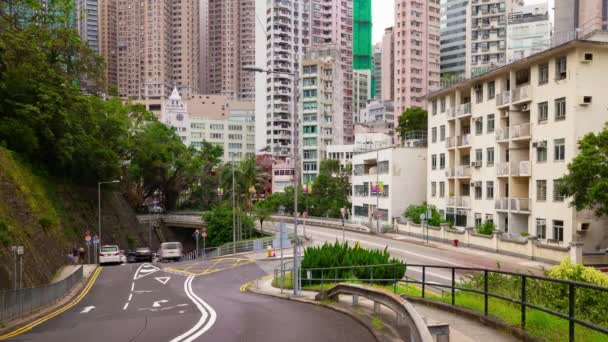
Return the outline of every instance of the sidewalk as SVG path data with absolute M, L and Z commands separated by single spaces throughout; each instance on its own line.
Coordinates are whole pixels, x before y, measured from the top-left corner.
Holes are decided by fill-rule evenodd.
M 322 303 L 315 301 L 316 291 L 303 291 L 300 296 L 294 297 L 291 290 L 285 290 L 281 294 L 281 290 L 272 286 L 272 278 L 268 276 L 254 281 L 248 289 L 252 292 L 267 295 L 309 303 L 323 305 L 346 314 L 366 325 L 380 341 L 396 341 L 400 340 L 395 323 L 395 314 L 389 309 L 383 308 L 378 312 L 373 312 L 373 302 L 364 298 L 359 298 L 359 305 L 352 307 L 352 296 L 340 296 L 339 303 Z M 450 341 L 460 341 L 464 342 L 483 341 L 503 342 L 518 341 L 515 337 L 503 333 L 474 320 L 459 315 L 421 304 L 412 303 L 418 312 L 427 322 L 446 323 L 450 325 Z M 384 324 L 381 328 L 373 319 L 378 319 Z

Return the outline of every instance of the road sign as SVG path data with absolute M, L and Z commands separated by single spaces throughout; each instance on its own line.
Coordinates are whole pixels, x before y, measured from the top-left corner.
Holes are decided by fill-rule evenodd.
M 97 235 L 93 236 L 93 237 L 92 241 L 94 245 L 98 245 L 100 243 L 99 239 Z
M 85 241 L 87 244 L 91 242 L 92 238 L 90 235 L 85 235 Z
M 426 216 L 423 212 L 421 215 L 420 213 L 420 218 L 421 222 L 423 220 L 425 220 Z
M 207 230 L 206 226 L 205 228 L 204 226 L 202 229 L 202 232 L 206 232 Z
M 17 246 L 17 249 L 16 250 L 18 255 L 23 255 L 24 253 L 24 247 L 22 246 Z
M 85 233 L 85 236 L 90 236 L 91 234 L 89 230 L 88 229 Z
M 208 237 L 207 236 L 207 233 L 205 231 L 200 235 L 204 238 Z

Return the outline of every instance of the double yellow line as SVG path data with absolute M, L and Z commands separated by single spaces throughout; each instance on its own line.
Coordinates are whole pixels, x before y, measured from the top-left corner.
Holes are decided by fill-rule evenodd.
M 87 294 L 90 290 L 97 279 L 103 267 L 98 267 L 94 272 L 89 281 L 83 290 L 72 302 L 45 316 L 27 325 L 7 334 L 0 336 L 0 340 L 5 340 L 19 335 L 30 330 L 46 321 L 51 319 L 68 310 L 78 304 Z

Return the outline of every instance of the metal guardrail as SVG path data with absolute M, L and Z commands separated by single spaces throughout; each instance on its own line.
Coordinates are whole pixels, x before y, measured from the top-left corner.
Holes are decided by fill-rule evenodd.
M 575 329 L 577 325 L 608 335 L 608 322 L 602 318 L 603 322 L 593 321 L 589 318 L 581 317 L 598 310 L 602 311 L 606 308 L 593 308 L 589 306 L 603 302 L 608 296 L 608 288 L 592 284 L 533 275 L 506 271 L 477 268 L 414 264 L 403 265 L 399 264 L 353 266 L 301 269 L 302 275 L 299 280 L 310 284 L 320 284 L 323 290 L 325 284 L 356 281 L 363 283 L 369 283 L 392 284 L 393 292 L 397 294 L 397 284 L 401 282 L 421 285 L 421 297 L 437 300 L 437 295 L 427 293 L 430 286 L 447 289 L 438 299 L 457 307 L 457 293 L 473 293 L 483 297 L 483 315 L 488 317 L 490 308 L 489 298 L 498 299 L 520 307 L 521 316 L 520 327 L 525 330 L 528 310 L 533 309 L 567 321 L 569 341 L 574 341 Z M 402 268 L 421 268 L 421 280 L 415 280 L 411 278 L 397 279 L 397 269 Z M 447 270 L 451 275 L 449 283 L 443 283 L 431 282 L 427 280 L 431 275 L 429 270 Z M 478 275 L 475 282 L 467 282 L 457 279 L 457 272 L 471 279 L 472 275 Z M 370 276 L 353 278 L 355 270 L 364 268 Z M 538 304 L 538 298 L 544 298 L 550 291 L 553 295 L 550 303 Z M 374 277 L 374 273 L 379 274 L 382 268 L 389 268 L 389 271 L 383 270 L 384 274 L 388 273 L 393 274 L 392 278 Z M 350 276 L 346 278 L 341 278 L 337 276 L 339 272 L 344 273 L 345 269 Z M 593 303 L 588 300 L 590 294 L 598 298 L 598 302 Z M 510 289 L 500 288 L 505 281 L 509 281 Z M 587 295 L 587 302 L 581 296 Z M 286 268 L 285 272 L 292 272 Z
M 402 319 L 406 322 L 407 329 L 399 329 L 399 333 L 405 340 L 415 342 L 432 342 L 434 340 L 424 320 L 417 312 L 412 305 L 403 298 L 395 294 L 378 289 L 359 285 L 342 283 L 336 285 L 327 291 L 319 294 L 316 299 L 319 300 L 325 298 L 336 299 L 341 295 L 353 295 L 353 303 L 357 301 L 359 296 L 367 298 L 373 301 L 376 306 L 376 302 L 389 308 L 393 311 Z
M 60 281 L 43 286 L 13 290 L 8 290 L 0 291 L 0 323 L 5 323 L 11 320 L 19 318 L 32 313 L 37 310 L 43 307 L 58 301 L 66 295 L 83 277 L 83 266 L 80 266 L 76 271 L 66 278 Z

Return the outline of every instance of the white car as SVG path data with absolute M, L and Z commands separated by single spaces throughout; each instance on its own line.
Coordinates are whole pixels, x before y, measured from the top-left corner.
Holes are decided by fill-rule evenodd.
M 99 264 L 118 263 L 122 263 L 122 259 L 119 247 L 115 245 L 105 245 L 101 247 L 99 255 Z
M 159 257 L 160 261 L 170 260 L 174 260 L 178 261 L 182 258 L 183 250 L 183 245 L 179 242 L 166 242 L 161 244 L 159 251 Z

